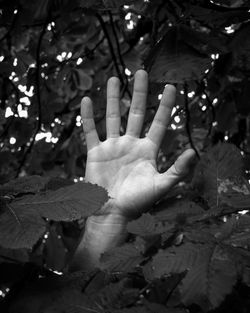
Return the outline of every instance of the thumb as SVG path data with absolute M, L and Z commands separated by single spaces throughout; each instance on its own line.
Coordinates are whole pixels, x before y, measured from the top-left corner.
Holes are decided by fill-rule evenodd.
M 195 150 L 191 149 L 187 149 L 179 156 L 175 162 L 166 172 L 161 174 L 157 174 L 155 178 L 155 187 L 156 193 L 157 193 L 161 196 L 163 195 L 176 184 L 184 177 L 188 174 L 196 158 Z

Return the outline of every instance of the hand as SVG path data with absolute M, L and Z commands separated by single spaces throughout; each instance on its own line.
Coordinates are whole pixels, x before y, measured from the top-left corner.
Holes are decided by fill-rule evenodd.
M 151 126 L 145 138 L 140 138 L 145 113 L 148 84 L 148 75 L 144 70 L 140 70 L 135 73 L 134 90 L 127 125 L 126 134 L 120 137 L 120 125 L 121 121 L 119 100 L 120 88 L 119 78 L 113 77 L 109 79 L 107 87 L 107 104 L 106 119 L 107 139 L 100 143 L 93 119 L 92 101 L 87 97 L 83 98 L 81 106 L 81 112 L 84 130 L 86 138 L 88 153 L 85 180 L 99 185 L 107 189 L 110 197 L 114 198 L 114 207 L 115 213 L 130 217 L 137 216 L 168 192 L 170 188 L 178 182 L 188 173 L 190 163 L 194 160 L 195 152 L 191 149 L 186 150 L 164 174 L 158 173 L 156 166 L 156 159 L 161 142 L 170 120 L 172 109 L 175 103 L 176 93 L 175 87 L 171 85 L 166 86 L 158 109 Z
M 127 236 L 126 225 L 131 217 L 136 217 L 167 193 L 169 189 L 188 173 L 189 165 L 193 161 L 195 153 L 192 149 L 186 150 L 164 174 L 158 174 L 156 166 L 156 159 L 162 139 L 171 116 L 171 112 L 175 101 L 175 88 L 170 85 L 166 86 L 158 109 L 151 126 L 145 138 L 139 138 L 141 132 L 144 119 L 146 103 L 148 80 L 147 73 L 140 69 L 135 75 L 134 90 L 128 120 L 126 134 L 120 137 L 119 84 L 119 80 L 113 76 L 108 82 L 107 91 L 107 112 L 106 117 L 107 139 L 100 143 L 95 126 L 93 116 L 92 101 L 87 97 L 83 98 L 81 108 L 82 119 L 88 150 L 85 180 L 99 185 L 107 189 L 109 194 L 113 199 L 109 200 L 99 214 L 88 218 L 85 225 L 85 232 L 76 252 L 70 270 L 88 270 L 99 266 L 100 257 L 102 253 L 124 242 Z

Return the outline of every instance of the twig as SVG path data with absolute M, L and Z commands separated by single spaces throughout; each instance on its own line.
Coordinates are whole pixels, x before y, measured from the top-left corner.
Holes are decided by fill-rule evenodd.
M 43 28 L 38 39 L 37 47 L 36 52 L 36 70 L 35 74 L 36 92 L 37 99 L 38 113 L 38 119 L 36 128 L 29 146 L 28 145 L 26 150 L 27 151 L 25 151 L 21 162 L 18 168 L 17 172 L 16 177 L 18 177 L 22 168 L 26 161 L 26 160 L 34 145 L 36 136 L 38 132 L 39 132 L 41 128 L 42 110 L 41 98 L 40 89 L 40 73 L 41 65 L 40 54 L 41 46 L 44 35 L 45 35 L 48 23 L 48 18 L 47 21 L 44 23 Z
M 96 12 L 96 16 L 98 20 L 99 21 L 105 36 L 108 42 L 109 47 L 113 62 L 117 72 L 117 74 L 123 86 L 124 84 L 124 83 L 122 75 L 118 65 L 117 60 L 112 43 L 104 21 L 101 16 L 97 13 Z
M 203 92 L 206 96 L 207 102 L 212 114 L 212 117 L 209 128 L 207 135 L 207 137 L 209 137 L 212 131 L 213 123 L 215 120 L 215 115 L 216 117 L 215 110 L 215 109 L 210 98 L 209 97 L 206 91 L 204 89 Z
M 195 152 L 199 160 L 200 158 L 199 154 L 193 142 L 189 125 L 190 125 L 190 115 L 188 103 L 188 97 L 187 93 L 188 93 L 187 89 L 187 85 L 185 81 L 184 86 L 185 104 L 186 122 L 186 130 L 189 140 L 190 145 Z

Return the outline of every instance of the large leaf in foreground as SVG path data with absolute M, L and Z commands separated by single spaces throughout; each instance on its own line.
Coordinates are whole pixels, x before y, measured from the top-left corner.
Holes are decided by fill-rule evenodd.
M 43 194 L 31 196 L 26 196 L 19 200 L 13 201 L 6 206 L 4 213 L 1 214 L 0 219 L 0 245 L 7 248 L 17 249 L 20 248 L 26 248 L 30 249 L 42 236 L 46 229 L 45 218 L 55 221 L 72 221 L 89 216 L 99 210 L 102 205 L 108 200 L 107 192 L 103 188 L 87 183 L 80 183 L 62 188 L 55 191 L 49 191 Z
M 61 188 L 55 191 L 49 191 L 44 194 L 26 197 L 12 203 L 11 206 L 16 209 L 28 208 L 37 210 L 41 216 L 55 221 L 72 221 L 83 217 L 87 217 L 93 214 L 100 209 L 103 204 L 108 200 L 107 192 L 101 187 L 87 183 L 78 183 L 73 185 Z
M 39 240 L 46 230 L 46 225 L 45 221 L 41 218 L 34 208 L 29 208 L 23 207 L 20 211 L 18 208 L 12 207 L 8 205 L 7 209 L 4 213 L 0 215 L 0 245 L 6 248 L 15 249 L 26 248 L 31 249 L 35 243 Z
M 221 252 L 219 247 L 214 244 L 209 244 L 205 245 L 199 244 L 194 245 L 189 243 L 166 251 L 161 251 L 153 258 L 152 265 L 154 271 L 153 275 L 157 278 L 175 273 L 188 272 L 182 282 L 181 288 L 182 300 L 187 305 L 194 303 L 201 305 L 207 303 L 210 308 L 215 308 L 222 302 L 226 294 L 230 293 L 237 279 L 235 266 L 227 254 Z

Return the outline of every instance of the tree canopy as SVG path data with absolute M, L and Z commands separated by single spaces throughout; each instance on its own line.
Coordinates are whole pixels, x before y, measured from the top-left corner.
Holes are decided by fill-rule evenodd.
M 88 94 L 94 101 L 96 122 L 100 137 L 105 138 L 105 104 L 107 78 L 117 75 L 121 81 L 121 102 L 123 125 L 125 125 L 132 91 L 133 75 L 136 70 L 143 67 L 149 72 L 150 86 L 144 131 L 146 131 L 159 102 L 163 88 L 166 83 L 175 83 L 178 89 L 178 95 L 171 125 L 162 146 L 160 166 L 166 168 L 165 155 L 169 160 L 186 147 L 191 145 L 200 155 L 209 146 L 219 141 L 234 142 L 245 154 L 249 153 L 249 15 L 248 1 L 239 0 L 209 1 L 76 1 L 59 0 L 35 1 L 1 1 L 0 56 L 0 135 L 1 139 L 0 166 L 0 182 L 4 183 L 12 178 L 28 174 L 38 174 L 78 179 L 83 176 L 83 165 L 86 159 L 86 151 L 79 112 L 81 98 Z

